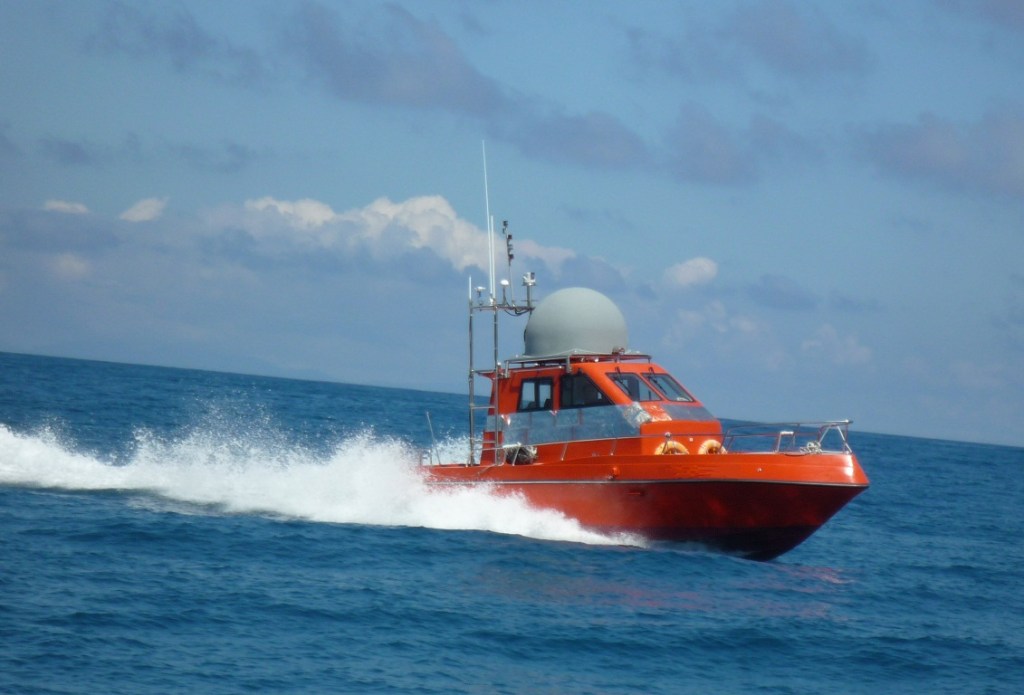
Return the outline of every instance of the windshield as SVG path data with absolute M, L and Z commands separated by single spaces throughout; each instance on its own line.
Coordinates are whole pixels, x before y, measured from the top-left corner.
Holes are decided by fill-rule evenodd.
M 671 401 L 682 402 L 693 402 L 694 398 L 670 375 L 666 373 L 650 373 L 645 376 Z
M 656 401 L 662 399 L 661 395 L 654 390 L 649 384 L 638 376 L 634 374 L 615 373 L 607 376 L 633 401 Z

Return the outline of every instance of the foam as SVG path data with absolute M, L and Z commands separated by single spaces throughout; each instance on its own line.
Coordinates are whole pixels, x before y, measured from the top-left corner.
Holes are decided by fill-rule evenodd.
M 87 491 L 133 491 L 193 506 L 203 513 L 259 514 L 327 523 L 348 523 L 489 531 L 541 539 L 596 544 L 636 544 L 635 538 L 605 536 L 585 530 L 575 521 L 556 512 L 532 509 L 519 497 L 495 495 L 485 488 L 439 489 L 427 487 L 418 471 L 418 455 L 406 443 L 365 433 L 342 440 L 328 453 L 318 453 L 281 441 L 280 437 L 198 430 L 179 439 L 165 440 L 144 432 L 137 433 L 134 452 L 124 463 L 109 462 L 74 450 L 49 431 L 22 435 L 0 424 L 0 484 Z M 464 452 L 468 442 L 443 442 L 443 448 Z

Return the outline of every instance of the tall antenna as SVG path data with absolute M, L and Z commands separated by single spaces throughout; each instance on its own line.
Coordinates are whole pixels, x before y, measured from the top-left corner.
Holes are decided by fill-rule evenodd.
M 498 392 L 497 382 L 508 377 L 508 373 L 501 370 L 499 358 L 499 313 L 520 316 L 533 310 L 532 291 L 536 279 L 531 271 L 522 277 L 526 291 L 526 305 L 518 305 L 515 298 L 515 291 L 511 287 L 511 269 L 514 256 L 512 235 L 509 231 L 507 221 L 503 222 L 502 233 L 504 238 L 508 277 L 501 280 L 502 295 L 500 301 L 497 297 L 496 257 L 497 245 L 495 222 L 490 210 L 489 187 L 486 151 L 486 143 L 481 141 L 483 164 L 488 261 L 489 291 L 487 298 L 483 298 L 484 287 L 474 287 L 471 277 L 468 286 L 468 334 L 469 448 L 467 460 L 468 465 L 477 465 L 476 448 L 480 445 L 480 456 L 479 463 L 483 463 L 483 452 L 489 434 L 493 436 L 492 445 L 495 466 L 502 460 L 499 455 L 503 450 L 499 444 L 502 440 L 504 427 L 502 418 L 494 418 L 493 432 L 484 425 L 481 438 L 477 437 L 476 410 L 489 411 L 495 406 L 494 401 L 486 405 L 477 404 L 475 397 L 475 384 L 477 376 L 486 376 L 492 380 L 492 400 Z M 491 312 L 493 331 L 493 361 L 489 369 L 477 369 L 475 357 L 475 314 L 480 311 Z
M 488 249 L 489 263 L 488 267 L 489 277 L 489 295 L 492 305 L 496 296 L 495 287 L 495 258 L 493 220 L 490 212 L 488 179 L 485 141 L 482 141 L 483 168 L 484 176 L 485 201 L 486 215 L 486 226 L 488 241 Z

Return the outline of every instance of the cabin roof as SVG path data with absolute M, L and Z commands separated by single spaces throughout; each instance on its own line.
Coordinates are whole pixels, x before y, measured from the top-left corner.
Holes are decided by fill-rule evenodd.
M 585 362 L 602 362 L 617 363 L 631 361 L 642 361 L 651 362 L 652 358 L 648 354 L 631 351 L 622 351 L 610 353 L 604 352 L 594 352 L 579 350 L 572 350 L 562 353 L 540 356 L 526 355 L 508 359 L 505 363 L 510 367 L 533 367 L 562 366 Z

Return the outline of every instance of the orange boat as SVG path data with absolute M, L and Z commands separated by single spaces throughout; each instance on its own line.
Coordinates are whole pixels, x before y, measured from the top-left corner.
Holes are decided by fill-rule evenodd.
M 625 320 L 617 307 L 604 295 L 585 288 L 562 289 L 533 305 L 534 274 L 524 276 L 527 298 L 522 304 L 508 297 L 509 283 L 502 280 L 501 299 L 479 287 L 469 298 L 470 368 L 470 446 L 466 462 L 442 462 L 432 453 L 424 471 L 429 484 L 441 486 L 487 485 L 500 494 L 519 494 L 535 507 L 556 510 L 597 532 L 634 534 L 650 540 L 692 542 L 759 560 L 769 560 L 799 545 L 870 484 L 847 441 L 849 420 L 781 425 L 744 425 L 726 429 L 686 388 L 647 355 L 628 350 Z M 528 315 L 524 355 L 499 363 L 497 355 L 499 315 Z M 474 368 L 474 317 L 481 312 L 493 313 L 494 360 L 486 370 Z M 478 376 L 491 380 L 491 395 L 486 406 L 475 401 L 474 385 Z M 486 419 L 480 428 L 476 413 L 485 411 Z

